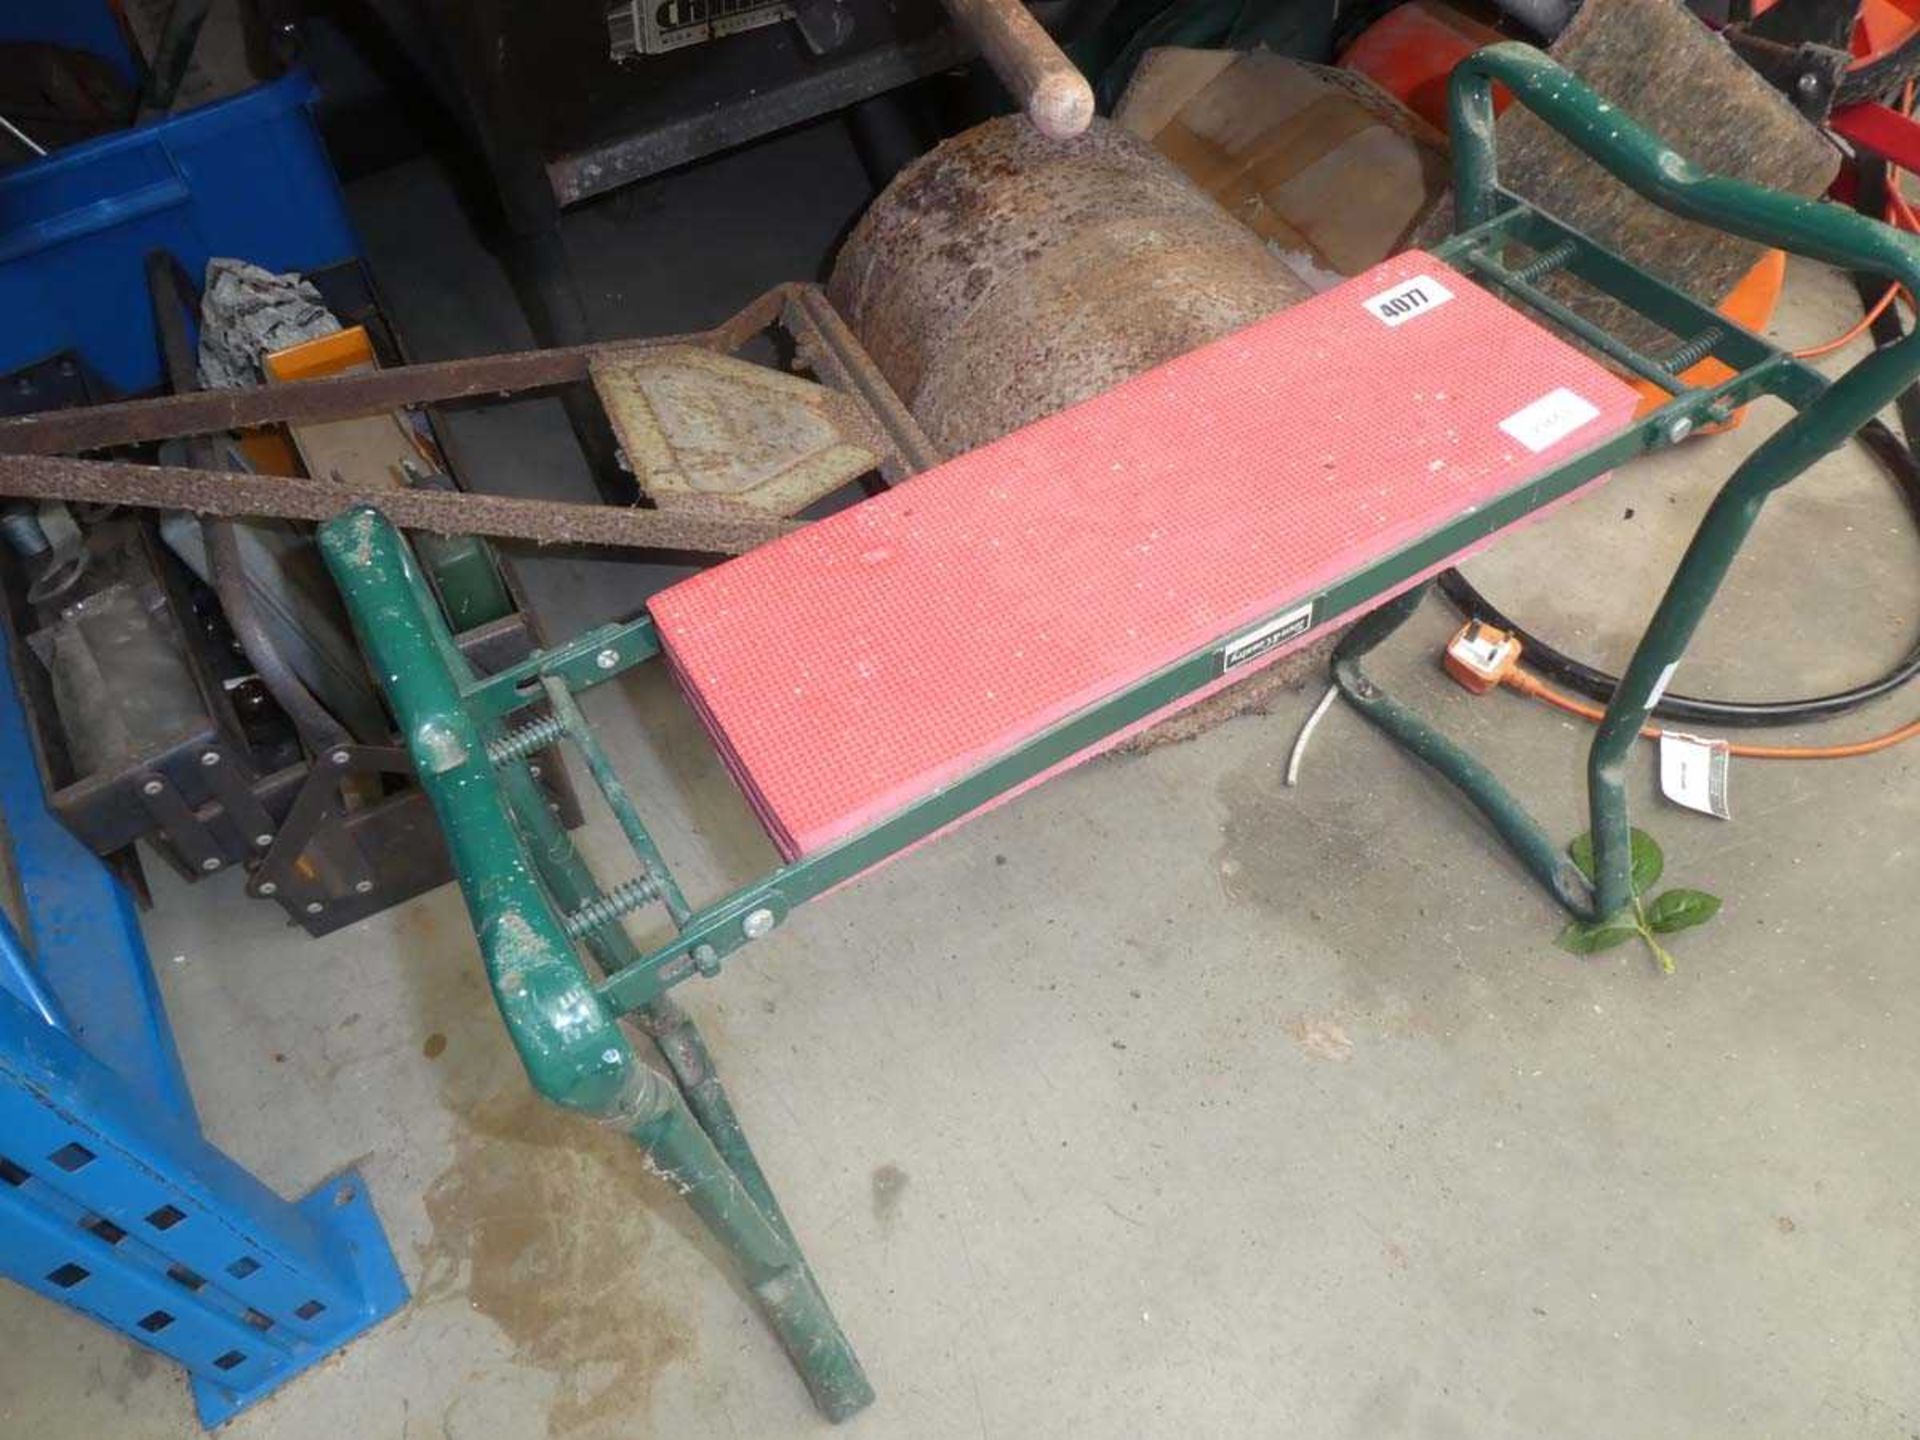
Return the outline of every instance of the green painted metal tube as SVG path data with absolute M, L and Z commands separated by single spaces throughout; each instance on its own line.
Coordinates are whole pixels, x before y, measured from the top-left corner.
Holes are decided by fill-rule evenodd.
M 699 1030 L 672 999 L 664 996 L 636 1012 L 635 1019 L 655 1042 L 680 1085 L 687 1104 L 722 1155 L 760 1205 L 772 1226 L 792 1243 L 798 1243 L 746 1137 Z
M 622 1031 L 595 998 L 585 970 L 506 825 L 499 789 L 481 732 L 463 709 L 458 681 L 443 659 L 453 642 L 396 530 L 372 509 L 359 509 L 321 526 L 321 551 L 345 597 L 360 643 L 401 721 L 404 739 L 436 812 L 477 933 L 497 1005 L 530 1078 L 542 1095 L 566 1107 L 604 1115 L 624 1094 L 637 1063 Z
M 1548 125 L 1651 202 L 1698 223 L 1845 268 L 1873 271 L 1914 287 L 1920 280 L 1920 242 L 1846 208 L 1704 173 L 1537 50 L 1513 43 L 1481 49 L 1455 68 L 1450 83 L 1458 224 L 1466 228 L 1490 220 L 1499 206 L 1491 86 L 1497 80 Z M 1740 466 L 1708 511 L 1630 662 L 1596 735 L 1588 760 L 1589 799 L 1596 868 L 1594 914 L 1608 916 L 1630 903 L 1630 837 L 1624 779 L 1626 756 L 1769 495 L 1843 443 L 1920 374 L 1920 335 L 1876 352 L 1815 398 Z
M 487 751 L 488 736 L 465 708 L 452 637 L 396 529 L 375 511 L 365 507 L 325 523 L 319 531 L 322 553 L 347 602 L 361 645 L 388 695 L 423 785 L 434 805 L 473 922 L 498 1008 L 535 1089 L 551 1101 L 623 1128 L 732 1255 L 819 1408 L 832 1420 L 844 1419 L 872 1401 L 872 1390 L 782 1217 L 773 1220 L 684 1101 L 679 1085 L 638 1060 L 616 1017 L 601 1003 L 549 897 L 547 885 L 565 899 L 585 899 L 594 888 L 593 878 L 547 810 L 521 760 L 497 770 Z M 726 1139 L 746 1144 L 715 1078 L 702 1098 Z M 531 866 L 522 838 L 536 841 Z M 607 950 L 617 962 L 625 958 L 615 941 Z M 765 1181 L 756 1163 L 750 1173 L 763 1190 Z
M 1457 226 L 1464 229 L 1490 218 L 1498 204 L 1492 84 L 1497 81 L 1559 134 L 1645 198 L 1686 219 L 1844 268 L 1863 269 L 1902 281 L 1912 288 L 1920 284 L 1920 247 L 1889 227 L 1840 206 L 1777 192 L 1746 182 L 1706 173 L 1598 95 L 1539 49 L 1508 41 L 1487 47 L 1464 59 L 1451 74 L 1449 98 Z
M 1424 584 L 1406 592 L 1357 621 L 1335 650 L 1331 671 L 1342 695 L 1363 717 L 1461 791 L 1485 817 L 1526 868 L 1566 908 L 1577 915 L 1591 913 L 1589 885 L 1564 852 L 1483 763 L 1435 729 L 1423 717 L 1385 693 L 1365 675 L 1360 664 L 1369 653 L 1401 627 L 1418 608 L 1431 586 Z
M 747 1138 L 698 1029 L 677 1005 L 663 994 L 637 1008 L 634 1017 L 655 1044 L 674 1075 L 688 1107 L 775 1228 L 791 1244 L 798 1245 L 789 1224 Z M 600 887 L 563 826 L 547 805 L 521 762 L 502 768 L 501 777 L 523 838 L 552 896 L 562 906 L 573 911 L 600 895 Z M 614 925 L 584 938 L 606 973 L 614 973 L 637 961 L 640 955 L 625 931 Z
M 553 902 L 566 912 L 575 912 L 604 894 L 594 875 L 521 760 L 499 768 L 500 782 L 515 824 Z M 623 928 L 616 925 L 602 927 L 581 938 L 605 973 L 613 973 L 638 958 L 638 951 Z
M 652 1077 L 652 1089 L 632 1095 L 629 1115 L 609 1117 L 622 1124 L 647 1157 L 650 1168 L 676 1190 L 733 1257 L 819 1409 L 830 1421 L 844 1420 L 868 1405 L 875 1396 L 855 1353 L 793 1243 L 754 1200 L 737 1174 L 722 1158 L 709 1134 L 687 1110 L 669 1081 L 642 1066 L 640 1074 Z
M 1835 382 L 1819 399 L 1776 431 L 1738 468 L 1710 505 L 1617 687 L 1588 755 L 1590 817 L 1596 864 L 1595 910 L 1599 916 L 1611 915 L 1630 902 L 1630 839 L 1624 781 L 1627 755 L 1768 497 L 1846 441 L 1920 375 L 1920 334 L 1876 352 Z
M 564 678 L 550 675 L 542 677 L 542 686 L 555 714 L 586 761 L 591 774 L 627 840 L 660 893 L 661 898 L 676 926 L 682 926 L 692 911 L 623 784 L 583 716 Z

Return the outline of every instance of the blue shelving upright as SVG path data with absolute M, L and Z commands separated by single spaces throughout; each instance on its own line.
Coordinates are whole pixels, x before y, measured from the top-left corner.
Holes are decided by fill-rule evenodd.
M 130 899 L 103 864 L 62 827 L 47 807 L 8 655 L 0 645 L 0 798 L 25 928 L 0 927 L 0 1274 L 116 1330 L 188 1371 L 202 1423 L 212 1429 L 401 1308 L 408 1290 L 360 1175 L 345 1170 L 297 1201 L 286 1201 L 206 1140 L 201 1131 Z

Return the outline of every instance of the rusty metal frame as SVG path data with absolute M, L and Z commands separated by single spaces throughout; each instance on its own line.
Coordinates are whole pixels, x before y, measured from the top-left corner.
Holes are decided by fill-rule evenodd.
M 489 398 L 589 381 L 592 364 L 642 350 L 682 345 L 727 354 L 737 353 L 763 332 L 779 326 L 793 337 L 800 357 L 828 385 L 853 397 L 890 448 L 882 460 L 907 472 L 935 462 L 937 453 L 870 357 L 816 284 L 787 282 L 764 293 L 718 326 L 698 332 L 423 363 L 260 388 L 200 392 L 0 419 L 0 456 L 56 456 L 270 424 L 306 424 L 347 419 L 406 406 Z
M 152 506 L 218 516 L 320 521 L 360 506 L 374 507 L 402 528 L 561 544 L 601 545 L 725 555 L 743 552 L 789 531 L 794 523 L 723 502 L 677 512 L 477 494 L 353 485 L 330 481 L 66 457 L 72 454 L 270 424 L 314 424 L 415 405 L 501 397 L 589 381 L 593 365 L 676 344 L 732 355 L 769 330 L 785 330 L 803 364 L 852 402 L 880 459 L 879 473 L 891 483 L 939 461 L 939 453 L 842 319 L 815 284 L 788 283 L 771 289 L 714 329 L 688 334 L 445 361 L 252 389 L 203 392 L 0 419 L 0 495 Z
M 744 550 L 793 528 L 795 523 L 721 502 L 681 513 L 426 490 L 362 487 L 330 481 L 73 457 L 69 455 L 268 424 L 324 422 L 409 406 L 499 397 L 586 381 L 595 363 L 678 344 L 732 355 L 772 330 L 784 331 L 800 364 L 849 400 L 889 483 L 939 462 L 939 454 L 817 285 L 785 283 L 763 294 L 717 327 L 693 334 L 480 357 L 243 390 L 197 392 L 0 419 L 0 495 L 140 505 L 228 517 L 321 520 L 370 504 L 402 527 L 521 539 L 726 554 Z M 387 779 L 412 774 L 403 752 L 367 737 L 326 737 L 313 762 L 256 774 L 234 717 L 204 693 L 209 721 L 142 763 L 60 786 L 45 734 L 35 734 L 35 757 L 62 821 L 95 850 L 109 853 L 145 833 L 167 861 L 189 877 L 245 863 L 251 893 L 274 900 L 312 934 L 322 934 L 451 877 L 442 842 L 418 791 L 380 792 Z M 482 675 L 515 664 L 537 643 L 522 615 L 461 633 L 456 642 Z M 549 791 L 569 819 L 578 813 L 561 766 L 542 766 Z M 370 863 L 375 854 L 406 857 L 400 868 Z

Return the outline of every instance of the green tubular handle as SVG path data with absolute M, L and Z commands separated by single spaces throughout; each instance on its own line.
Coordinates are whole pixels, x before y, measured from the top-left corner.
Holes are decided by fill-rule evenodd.
M 1899 281 L 1920 295 L 1920 241 L 1843 207 L 1774 192 L 1758 185 L 1704 173 L 1538 50 L 1505 42 L 1476 52 L 1454 69 L 1449 92 L 1455 162 L 1457 227 L 1464 229 L 1491 219 L 1501 202 L 1495 173 L 1492 83 L 1498 81 L 1556 132 L 1652 203 L 1691 221 L 1841 267 L 1871 271 Z M 1597 870 L 1590 907 L 1554 886 L 1557 897 L 1582 919 L 1608 917 L 1630 904 L 1630 837 L 1625 779 L 1628 752 L 1769 496 L 1843 443 L 1920 375 L 1920 331 L 1868 355 L 1821 392 L 1747 457 L 1715 496 L 1624 672 L 1588 755 L 1589 814 Z
M 1463 230 L 1492 218 L 1498 206 L 1492 85 L 1497 81 L 1547 125 L 1650 202 L 1684 218 L 1769 246 L 1846 268 L 1868 270 L 1902 282 L 1920 295 L 1920 243 L 1887 225 L 1835 204 L 1785 194 L 1748 182 L 1703 172 L 1540 50 L 1507 41 L 1483 48 L 1461 61 L 1451 74 L 1449 91 L 1457 228 Z

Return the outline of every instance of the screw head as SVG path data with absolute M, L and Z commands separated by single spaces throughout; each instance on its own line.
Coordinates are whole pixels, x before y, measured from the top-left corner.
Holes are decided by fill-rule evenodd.
M 617 651 L 611 648 L 606 648 L 597 653 L 595 657 L 595 663 L 601 670 L 613 670 L 619 662 L 619 656 Z
M 350 755 L 346 749 L 335 749 L 328 757 L 331 763 L 337 766 L 343 766 L 349 763 Z
M 324 906 L 323 902 L 315 900 L 307 903 L 304 907 L 305 914 L 316 915 L 320 913 L 324 910 Z
M 1821 80 L 1817 73 L 1809 71 L 1801 74 L 1795 81 L 1796 88 L 1801 94 L 1810 96 L 1816 94 L 1821 88 Z
M 363 879 L 355 883 L 354 888 L 355 893 L 360 894 L 365 894 L 369 893 L 373 890 L 374 886 L 372 881 L 368 879 Z
M 200 755 L 199 762 L 203 767 L 211 767 L 220 763 L 221 757 L 217 751 L 208 750 Z
M 711 978 L 719 973 L 721 966 L 720 959 L 714 945 L 703 943 L 696 946 L 690 954 L 696 969 L 701 975 Z
M 1682 415 L 1673 418 L 1665 425 L 1665 437 L 1671 443 L 1678 443 L 1691 434 L 1694 428 L 1694 422 L 1690 417 Z
M 743 932 L 749 940 L 756 940 L 770 933 L 775 928 L 776 920 L 773 910 L 763 907 L 751 911 L 742 922 Z
M 162 793 L 164 789 L 164 783 L 158 779 L 150 779 L 141 786 L 143 795 L 156 796 Z
M 202 860 L 200 868 L 207 873 L 221 869 L 222 861 L 218 856 L 209 856 Z
M 257 887 L 257 892 L 262 896 L 271 896 L 277 893 L 277 884 L 271 880 L 260 882 Z
M 270 833 L 263 833 L 255 836 L 253 842 L 256 847 L 263 849 L 270 848 L 274 840 L 274 836 Z

